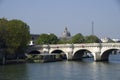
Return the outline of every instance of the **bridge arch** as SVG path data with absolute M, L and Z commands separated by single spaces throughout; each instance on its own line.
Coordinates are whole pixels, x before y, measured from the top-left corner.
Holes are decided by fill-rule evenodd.
M 109 59 L 109 55 L 112 54 L 113 51 L 120 50 L 119 48 L 111 48 L 104 50 L 101 54 L 101 61 L 108 61 Z
M 52 51 L 51 50 L 50 54 L 60 54 L 61 59 L 67 59 L 67 55 L 63 50 L 57 49 Z
M 90 50 L 84 49 L 81 49 L 77 50 L 77 51 L 73 53 L 73 60 L 80 60 L 84 57 L 87 57 L 85 58 L 89 57 L 93 57 L 94 56 Z

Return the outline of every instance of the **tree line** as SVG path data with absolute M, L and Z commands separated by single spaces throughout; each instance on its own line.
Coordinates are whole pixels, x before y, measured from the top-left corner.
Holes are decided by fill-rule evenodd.
M 61 38 L 63 37 L 59 38 L 54 34 L 41 34 L 37 40 L 36 39 L 35 44 L 64 44 L 68 43 L 69 44 L 74 43 L 72 44 L 79 43 L 100 43 L 101 41 L 98 37 L 94 35 L 84 36 L 80 33 L 76 34 L 73 36 L 69 38 Z

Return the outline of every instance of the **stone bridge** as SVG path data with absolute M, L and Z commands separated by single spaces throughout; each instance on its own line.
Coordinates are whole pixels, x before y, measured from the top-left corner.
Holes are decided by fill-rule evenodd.
M 109 59 L 109 55 L 110 55 L 112 51 L 119 50 L 120 50 L 120 43 L 85 43 L 83 44 L 58 44 L 42 45 L 37 45 L 29 46 L 29 47 L 27 51 L 28 55 L 30 53 L 38 54 L 36 53 L 50 53 L 48 54 L 57 53 L 64 53 L 66 56 L 67 60 L 73 60 L 82 59 L 82 57 L 84 54 L 85 53 L 89 53 L 93 56 L 95 61 L 108 61 Z

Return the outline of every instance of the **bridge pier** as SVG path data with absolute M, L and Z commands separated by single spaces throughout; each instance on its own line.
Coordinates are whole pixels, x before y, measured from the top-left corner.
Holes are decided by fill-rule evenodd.
M 94 61 L 97 61 L 95 62 L 100 61 L 101 61 L 101 58 L 100 53 L 102 52 L 96 52 L 94 55 Z
M 67 60 L 70 61 L 71 61 L 73 57 L 71 52 L 68 52 L 67 56 Z

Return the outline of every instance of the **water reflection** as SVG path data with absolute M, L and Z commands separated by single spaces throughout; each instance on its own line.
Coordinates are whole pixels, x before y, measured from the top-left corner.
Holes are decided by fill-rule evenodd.
M 117 55 L 111 54 L 113 55 L 109 55 L 109 63 L 120 63 L 120 54 L 115 54 Z
M 115 58 L 111 56 L 110 57 L 110 62 L 94 62 L 92 58 L 81 60 L 83 61 L 63 61 L 59 62 L 45 63 L 29 63 L 16 65 L 12 65 L 0 66 L 0 80 L 119 80 L 120 78 L 119 73 L 120 75 L 120 60 L 119 62 L 120 57 L 116 56 Z M 118 61 L 115 60 L 117 59 Z
M 20 65 L 10 65 L 4 66 L 0 66 L 0 80 L 28 80 L 28 78 L 26 74 L 26 65 L 22 64 L 18 64 Z

